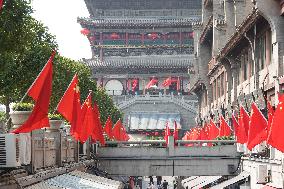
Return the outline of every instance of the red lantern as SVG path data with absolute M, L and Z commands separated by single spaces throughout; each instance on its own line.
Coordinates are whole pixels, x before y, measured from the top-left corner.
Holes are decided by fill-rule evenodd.
M 82 34 L 86 36 L 90 34 L 90 30 L 86 29 L 88 28 L 84 28 L 80 31 L 81 33 Z
M 116 33 L 112 33 L 110 37 L 111 37 L 111 39 L 115 40 L 120 38 L 120 36 Z
M 154 32 L 147 35 L 153 40 L 157 39 L 159 36 L 157 33 Z

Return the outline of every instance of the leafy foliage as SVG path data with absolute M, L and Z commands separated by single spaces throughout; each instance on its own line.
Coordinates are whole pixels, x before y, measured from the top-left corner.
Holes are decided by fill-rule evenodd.
M 32 10 L 28 0 L 10 0 L 8 1 L 4 1 L 4 5 L 1 11 L 0 22 L 0 94 L 0 103 L 6 104 L 6 115 L 8 115 L 9 109 L 9 104 L 20 100 L 33 82 L 47 61 L 51 53 L 52 49 L 57 49 L 57 44 L 54 37 L 49 33 L 47 28 L 45 27 L 31 16 Z M 116 121 L 123 116 L 120 111 L 115 107 L 111 98 L 106 94 L 104 90 L 96 87 L 96 82 L 91 79 L 91 69 L 82 63 L 57 55 L 54 62 L 53 88 L 50 107 L 50 111 L 53 112 L 56 108 L 57 104 L 71 81 L 74 74 L 77 73 L 79 77 L 81 90 L 81 101 L 86 98 L 91 89 L 94 93 L 94 98 L 97 102 L 101 113 L 101 121 L 105 122 L 108 116 L 111 115 L 113 121 Z M 25 98 L 25 102 L 31 102 L 31 98 Z
M 0 122 L 6 122 L 6 116 L 5 112 L 0 111 Z
M 12 108 L 14 111 L 32 111 L 32 110 L 34 106 L 32 103 L 15 103 Z
M 59 114 L 55 114 L 49 113 L 48 116 L 49 119 L 52 120 L 63 120 L 63 117 Z

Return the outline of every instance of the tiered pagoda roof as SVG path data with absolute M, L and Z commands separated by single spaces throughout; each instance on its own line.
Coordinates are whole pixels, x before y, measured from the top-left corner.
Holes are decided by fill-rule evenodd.
M 134 57 L 136 56 L 124 57 L 116 57 L 118 56 L 112 57 L 105 57 L 103 62 L 99 60 L 94 58 L 92 59 L 86 59 L 84 60 L 86 64 L 92 68 L 98 68 L 96 69 L 103 68 L 136 68 L 184 68 L 191 68 L 193 65 L 193 61 L 194 55 L 178 55 L 180 56 L 172 55 L 162 55 L 164 56 L 156 55 L 144 55 L 146 56 L 142 56 Z
M 121 27 L 125 27 L 129 28 L 134 27 L 163 27 L 172 26 L 170 27 L 176 26 L 180 27 L 191 26 L 193 22 L 195 22 L 199 20 L 199 18 L 197 17 L 192 17 L 188 18 L 108 18 L 100 19 L 82 18 L 78 18 L 78 21 L 82 26 L 87 27 L 106 28 Z

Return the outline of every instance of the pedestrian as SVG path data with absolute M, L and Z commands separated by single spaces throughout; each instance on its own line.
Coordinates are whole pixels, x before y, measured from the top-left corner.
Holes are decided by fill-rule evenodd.
M 162 181 L 162 176 L 156 176 L 157 180 L 157 184 L 158 186 L 161 185 Z
M 174 189 L 177 189 L 177 181 L 175 179 L 173 182 Z
M 163 189 L 168 189 L 168 183 L 165 179 L 162 185 L 163 187 Z
M 150 182 L 150 184 L 154 184 L 153 176 L 149 176 Z

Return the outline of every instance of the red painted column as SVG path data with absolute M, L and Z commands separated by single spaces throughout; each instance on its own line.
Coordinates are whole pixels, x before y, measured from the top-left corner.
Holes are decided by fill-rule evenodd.
M 183 33 L 179 32 L 179 44 L 181 47 L 182 43 L 182 34 Z
M 143 46 L 144 44 L 144 33 L 142 33 L 141 40 Z
M 129 42 L 128 36 L 128 32 L 126 32 L 125 36 L 126 34 L 125 38 L 126 46 L 128 46 Z

